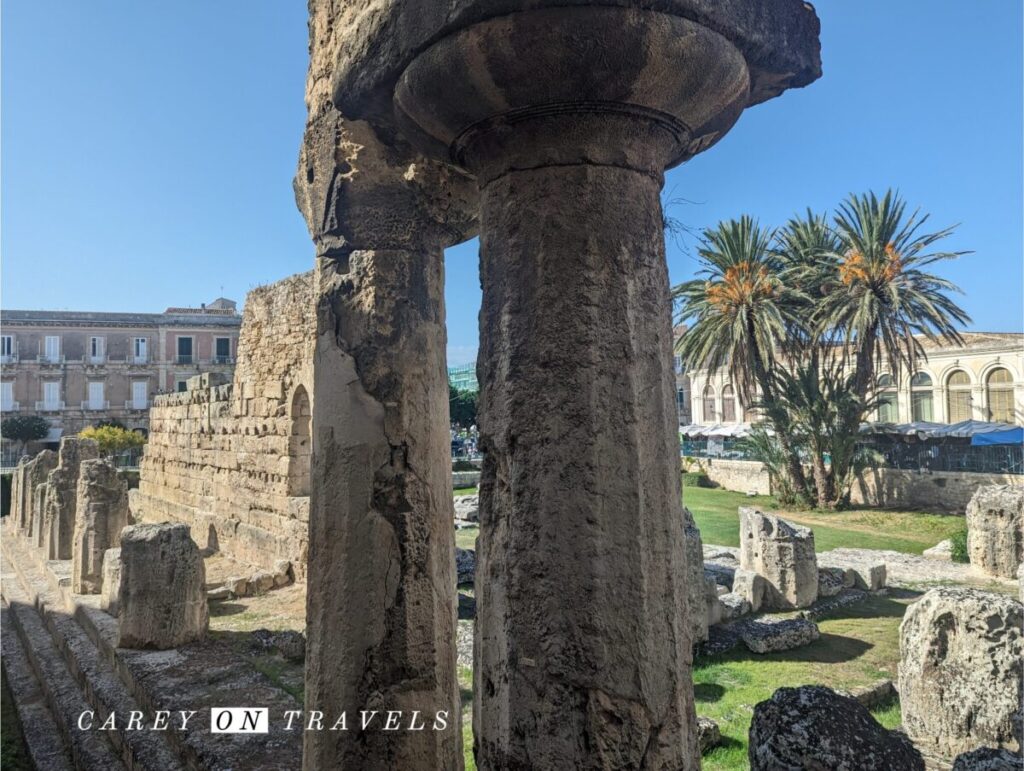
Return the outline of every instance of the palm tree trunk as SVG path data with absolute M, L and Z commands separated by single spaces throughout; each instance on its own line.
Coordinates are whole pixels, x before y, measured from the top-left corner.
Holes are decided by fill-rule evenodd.
M 756 340 L 752 322 L 748 320 L 748 333 L 752 353 L 754 376 L 762 393 L 762 399 L 771 422 L 787 459 L 787 469 L 796 494 L 805 500 L 810 500 L 807 481 L 801 461 L 793 446 L 789 421 L 784 409 L 777 402 L 769 374 Z

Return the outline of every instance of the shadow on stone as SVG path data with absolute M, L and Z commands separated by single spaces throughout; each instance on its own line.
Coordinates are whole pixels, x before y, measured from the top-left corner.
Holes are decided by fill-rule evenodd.
M 214 617 L 229 616 L 244 612 L 246 607 L 238 603 L 224 602 L 210 603 L 210 616 Z

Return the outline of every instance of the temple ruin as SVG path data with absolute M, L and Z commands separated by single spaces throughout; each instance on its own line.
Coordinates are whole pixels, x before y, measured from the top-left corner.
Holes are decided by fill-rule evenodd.
M 251 291 L 246 300 L 233 382 L 221 383 L 216 375 L 201 375 L 189 381 L 187 391 L 156 396 L 151 407 L 149 440 L 141 463 L 139 488 L 132 496 L 132 510 L 137 519 L 150 522 L 177 521 L 189 524 L 193 538 L 205 549 L 213 549 L 246 564 L 270 570 L 279 559 L 290 560 L 298 577 L 304 574 L 307 559 L 310 463 L 311 459 L 310 422 L 312 393 L 313 275 L 307 272 Z
M 636 6 L 529 6 L 478 0 L 461 5 L 311 1 L 308 116 L 295 190 L 317 250 L 314 452 L 311 486 L 306 698 L 327 710 L 358 709 L 372 700 L 424 711 L 455 704 L 453 540 L 446 427 L 442 248 L 478 232 L 481 239 L 480 443 L 486 457 L 481 482 L 474 679 L 474 749 L 481 768 L 698 767 L 690 664 L 691 644 L 671 357 L 672 336 L 660 193 L 663 171 L 707 149 L 726 133 L 744 109 L 819 77 L 818 17 L 802 2 L 722 4 L 676 0 L 656 11 Z M 438 737 L 414 733 L 307 734 L 304 767 L 457 768 L 461 734 L 455 729 Z

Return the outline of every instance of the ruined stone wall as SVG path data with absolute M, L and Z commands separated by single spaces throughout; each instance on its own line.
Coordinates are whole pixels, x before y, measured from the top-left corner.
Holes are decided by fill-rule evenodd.
M 979 487 L 989 485 L 1024 486 L 1024 477 L 1017 475 L 991 474 L 967 472 L 923 472 L 885 468 L 868 468 L 854 480 L 851 492 L 851 503 L 855 505 L 882 508 L 920 509 L 964 515 L 967 504 Z M 762 495 L 770 495 L 770 485 L 767 471 L 760 461 L 700 459 L 710 479 L 725 489 L 743 493 L 754 491 Z
M 158 396 L 151 407 L 149 440 L 141 463 L 139 491 L 132 497 L 134 514 L 149 522 L 180 521 L 190 525 L 193 539 L 203 547 L 216 547 L 229 557 L 270 570 L 278 559 L 290 560 L 298 577 L 304 576 L 308 538 L 308 466 L 311 449 L 312 352 L 315 324 L 312 273 L 304 273 L 252 291 L 246 300 L 233 383 L 218 385 L 215 377 L 192 378 L 188 391 Z

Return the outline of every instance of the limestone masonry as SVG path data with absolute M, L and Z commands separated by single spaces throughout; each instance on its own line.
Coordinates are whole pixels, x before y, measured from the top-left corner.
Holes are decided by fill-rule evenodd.
M 149 439 L 141 465 L 139 490 L 132 500 L 133 516 L 146 522 L 177 521 L 189 524 L 193 539 L 203 548 L 215 548 L 231 558 L 270 570 L 279 559 L 290 560 L 298 576 L 304 575 L 308 540 L 309 483 L 312 362 L 315 322 L 312 273 L 304 273 L 252 291 L 246 300 L 233 383 L 220 383 L 220 375 L 203 375 L 190 379 L 187 391 L 157 396 L 151 410 Z

